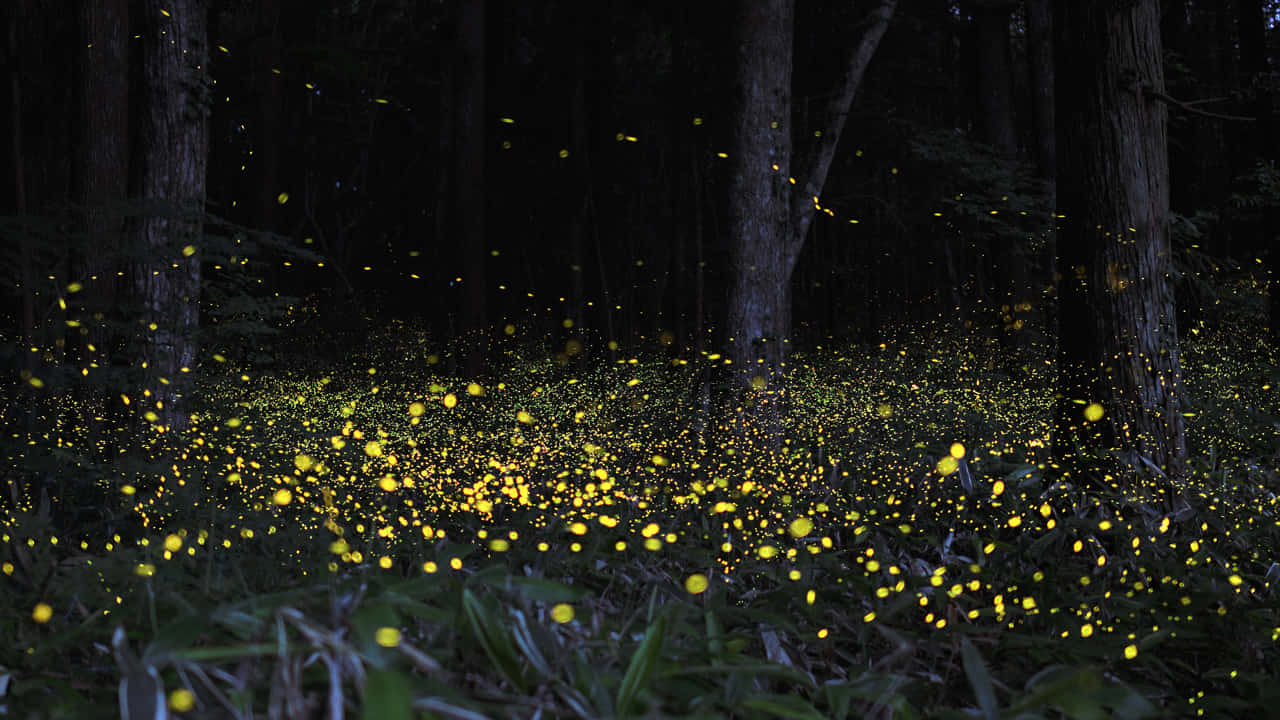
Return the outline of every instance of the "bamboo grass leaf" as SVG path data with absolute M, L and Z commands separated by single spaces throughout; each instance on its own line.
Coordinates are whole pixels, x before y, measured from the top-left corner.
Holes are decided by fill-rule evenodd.
M 527 691 L 526 681 L 511 638 L 501 623 L 469 589 L 464 589 L 462 596 L 463 610 L 471 629 L 495 668 L 505 678 L 521 692 Z
M 999 706 L 994 687 L 987 668 L 980 654 L 967 637 L 962 637 L 962 661 L 965 672 L 977 698 L 984 717 L 988 720 L 999 720 Z
M 616 711 L 619 717 L 627 717 L 635 698 L 655 669 L 661 651 L 666 630 L 666 617 L 659 617 L 650 625 L 633 656 L 619 688 L 616 703 Z

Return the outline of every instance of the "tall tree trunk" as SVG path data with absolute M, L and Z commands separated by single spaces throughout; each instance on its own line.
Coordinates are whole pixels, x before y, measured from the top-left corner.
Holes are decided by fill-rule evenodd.
M 1257 162 L 1269 163 L 1274 167 L 1280 167 L 1280 123 L 1273 108 L 1273 86 L 1267 54 L 1266 37 L 1268 19 L 1262 0 L 1236 0 L 1241 69 L 1246 90 L 1252 97 L 1250 112 L 1256 119 L 1249 129 L 1247 139 L 1256 154 Z M 1280 208 L 1273 203 L 1263 208 L 1257 238 L 1250 250 L 1260 249 L 1265 254 L 1269 276 L 1269 328 L 1273 340 L 1280 341 Z
M 822 139 L 801 162 L 802 176 L 792 181 L 791 83 L 794 0 L 744 0 L 734 27 L 736 109 L 731 139 L 733 164 L 729 184 L 728 224 L 731 237 L 729 295 L 726 330 L 737 398 L 750 408 L 748 413 L 759 425 L 771 447 L 781 446 L 782 402 L 791 325 L 792 275 L 810 225 L 856 90 L 894 11 L 896 0 L 883 0 L 870 14 L 863 36 L 850 52 L 842 82 L 827 108 Z M 804 193 L 793 199 L 793 182 Z
M 1013 95 L 1013 79 L 1010 19 L 1013 7 L 1013 0 L 970 0 L 968 5 L 973 17 L 973 30 L 968 36 L 975 45 L 975 84 L 978 96 L 976 126 L 980 140 L 990 146 L 996 154 L 1012 162 L 1018 151 L 1018 146 Z M 1015 344 L 1030 342 L 1026 320 L 1033 318 L 1030 270 L 1030 251 L 1022 237 L 1001 237 L 993 240 L 991 250 L 987 255 L 996 281 L 995 296 L 990 298 L 999 308 L 1004 341 Z
M 134 289 L 143 307 L 141 360 L 145 363 L 148 396 L 143 403 L 146 412 L 154 411 L 159 425 L 176 428 L 187 424 L 181 402 L 189 387 L 189 372 L 196 359 L 201 275 L 198 249 L 202 226 L 208 154 L 209 83 L 206 3 L 202 0 L 144 0 L 141 7 L 142 105 L 138 149 L 140 198 L 155 206 L 136 228 L 149 257 L 133 267 Z
M 790 333 L 792 248 L 791 209 L 791 83 L 794 0 L 747 0 L 741 4 L 735 31 L 737 111 L 734 115 L 731 156 L 734 164 L 729 183 L 728 225 L 731 239 L 727 335 L 736 382 L 759 392 L 747 400 L 757 404 L 751 414 L 774 436 L 780 428 L 779 401 L 784 378 L 787 341 Z
M 974 20 L 973 38 L 976 44 L 978 103 L 979 116 L 977 125 L 980 131 L 982 140 L 1004 155 L 1013 156 L 1017 151 L 1017 139 L 1014 117 L 1011 62 L 1010 17 L 1013 5 L 1012 0 L 971 0 L 969 4 Z
M 1056 144 L 1054 116 L 1055 71 L 1053 49 L 1051 0 L 1026 0 L 1027 48 L 1029 79 L 1032 95 L 1032 110 L 1035 132 L 1034 159 L 1039 174 L 1048 184 L 1052 211 L 1054 199 L 1054 185 L 1056 173 Z
M 86 370 L 95 362 L 98 368 L 77 390 L 78 424 L 95 434 L 88 438 L 88 447 L 109 451 L 112 437 L 96 435 L 103 427 L 104 406 L 122 410 L 115 399 L 121 388 L 103 384 L 102 370 L 124 359 L 114 352 L 120 339 L 117 273 L 125 268 L 119 251 L 124 225 L 124 206 L 128 193 L 129 134 L 128 41 L 129 9 L 127 0 L 81 0 L 77 4 L 78 68 L 74 118 L 74 150 L 71 157 L 71 199 L 85 208 L 80 224 L 84 243 L 73 247 L 69 260 L 70 280 L 81 285 L 81 292 L 68 295 L 68 318 L 80 327 L 68 329 L 67 356 L 68 362 Z
M 455 190 L 457 197 L 455 208 L 457 240 L 463 256 L 463 279 L 464 301 L 462 326 L 465 333 L 466 370 L 470 376 L 477 377 L 485 373 L 487 349 L 487 333 L 485 258 L 485 212 L 484 189 L 485 173 L 485 42 L 486 0 L 461 0 L 458 7 L 455 100 Z
M 5 20 L 5 49 L 7 124 L 8 135 L 5 139 L 6 159 L 9 165 L 7 180 L 9 195 L 4 202 L 15 214 L 21 216 L 27 213 L 27 182 L 24 152 L 22 115 L 23 109 L 20 26 L 27 13 L 26 3 L 18 2 L 7 8 Z M 18 240 L 21 290 L 21 318 L 23 371 L 28 377 L 35 371 L 36 354 L 30 350 L 35 344 L 35 276 L 33 239 L 24 232 Z
M 84 285 L 80 301 L 73 304 L 78 310 L 76 319 L 88 326 L 87 316 L 108 311 L 115 305 L 116 254 L 122 229 L 123 206 L 128 190 L 129 98 L 128 87 L 128 0 L 81 0 L 78 4 L 79 83 L 76 108 L 77 150 L 73 155 L 72 199 L 86 209 L 83 225 L 86 246 L 72 256 L 71 279 Z M 94 329 L 88 341 L 105 349 L 102 331 Z
M 1166 146 L 1166 108 L 1150 94 L 1164 89 L 1157 0 L 1141 0 L 1120 4 L 1105 0 L 1076 0 L 1056 4 L 1054 20 L 1057 55 L 1058 198 L 1061 221 L 1058 243 L 1060 330 L 1058 358 L 1062 399 L 1056 413 L 1055 451 L 1066 456 L 1078 445 L 1100 449 L 1118 447 L 1129 467 L 1141 469 L 1145 458 L 1171 477 L 1183 474 L 1186 454 L 1174 299 L 1170 276 L 1168 156 Z

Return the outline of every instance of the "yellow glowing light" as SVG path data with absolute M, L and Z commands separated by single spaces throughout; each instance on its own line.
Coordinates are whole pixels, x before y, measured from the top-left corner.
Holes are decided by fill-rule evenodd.
M 168 701 L 169 707 L 176 712 L 185 712 L 190 710 L 194 707 L 195 701 L 194 694 L 186 688 L 177 688 L 169 694 Z
M 561 603 L 554 606 L 551 611 L 551 616 L 554 621 L 561 624 L 571 622 L 574 618 L 574 608 L 570 605 L 565 603 Z
M 52 608 L 49 604 L 41 602 L 36 605 L 32 612 L 32 619 L 36 622 L 42 624 L 46 623 L 51 619 L 53 612 Z
M 698 573 L 689 576 L 685 582 L 685 589 L 691 594 L 699 594 L 705 591 L 708 586 L 708 579 L 704 574 Z
M 375 633 L 375 639 L 378 645 L 388 648 L 392 648 L 396 647 L 400 644 L 402 635 L 399 629 L 387 626 L 384 626 L 377 629 Z
M 788 531 L 793 537 L 798 538 L 808 535 L 813 529 L 813 521 L 806 517 L 799 517 L 792 521 L 788 527 Z

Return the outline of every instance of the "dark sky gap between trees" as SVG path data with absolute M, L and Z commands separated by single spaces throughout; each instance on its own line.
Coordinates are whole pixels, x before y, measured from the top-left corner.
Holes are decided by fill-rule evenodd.
M 179 424 L 188 374 L 218 352 L 251 363 L 272 339 L 253 334 L 254 322 L 307 315 L 315 354 L 357 345 L 370 325 L 401 317 L 423 323 L 441 338 L 465 337 L 455 370 L 478 377 L 506 324 L 603 358 L 611 349 L 593 338 L 726 354 L 735 361 L 731 386 L 757 422 L 779 427 L 788 347 L 828 336 L 873 341 L 887 324 L 937 320 L 1020 347 L 1055 345 L 1062 395 L 1055 444 L 1119 447 L 1129 465 L 1177 476 L 1185 459 L 1177 337 L 1192 326 L 1225 322 L 1231 311 L 1201 270 L 1224 267 L 1244 282 L 1265 283 L 1278 269 L 1276 3 L 1268 0 L 861 2 L 573 2 L 289 0 L 18 0 L 4 4 L 3 221 L 3 330 L 13 383 L 90 363 L 136 371 L 166 423 Z M 1280 308 L 1273 294 L 1268 318 L 1274 335 Z

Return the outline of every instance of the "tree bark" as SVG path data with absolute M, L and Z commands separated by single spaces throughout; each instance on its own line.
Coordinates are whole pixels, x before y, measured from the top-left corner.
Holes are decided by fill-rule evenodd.
M 127 0 L 82 0 L 78 4 L 79 77 L 76 113 L 78 147 L 72 158 L 72 199 L 86 208 L 83 220 L 84 246 L 71 255 L 71 280 L 81 283 L 84 290 L 71 303 L 73 319 L 80 321 L 84 341 L 67 344 L 73 360 L 88 360 L 74 356 L 84 353 L 90 343 L 104 353 L 108 346 L 107 332 L 100 319 L 116 305 L 116 278 L 119 244 L 123 227 L 123 204 L 128 194 L 129 144 L 128 42 L 129 9 Z
M 790 332 L 791 218 L 791 83 L 794 0 L 751 0 L 743 3 L 736 29 L 736 88 L 738 107 L 734 117 L 732 148 L 733 167 L 729 184 L 728 224 L 732 239 L 730 258 L 731 278 L 727 328 L 731 359 L 738 381 L 758 393 L 747 402 L 759 401 L 751 414 L 768 425 L 766 432 L 775 436 L 781 425 L 777 407 L 785 373 L 785 344 Z
M 1164 89 L 1159 23 L 1157 0 L 1141 0 L 1120 4 L 1105 0 L 1075 0 L 1055 4 L 1054 26 L 1057 49 L 1058 205 L 1062 216 L 1057 247 L 1060 307 L 1059 380 L 1062 399 L 1057 410 L 1054 446 L 1060 456 L 1069 455 L 1078 446 L 1096 449 L 1118 448 L 1130 468 L 1142 468 L 1145 458 L 1172 478 L 1184 474 L 1186 457 L 1174 298 L 1170 274 L 1168 159 L 1166 145 L 1166 107 L 1148 93 Z M 1105 412 L 1099 420 L 1088 409 L 1096 402 Z
M 810 225 L 856 90 L 894 11 L 896 0 L 885 0 L 870 14 L 866 30 L 848 59 L 842 84 L 829 106 L 822 138 L 803 163 L 804 177 L 792 180 L 791 84 L 794 0 L 742 1 L 735 26 L 736 108 L 731 140 L 733 165 L 729 182 L 730 284 L 726 330 L 736 393 L 773 448 L 780 446 L 784 381 L 791 329 L 792 275 Z M 793 184 L 803 188 L 802 196 L 794 196 Z
M 140 113 L 138 195 L 154 208 L 138 223 L 137 232 L 150 257 L 132 268 L 133 287 L 143 307 L 141 359 L 146 371 L 145 412 L 155 412 L 157 425 L 178 429 L 187 423 L 181 403 L 190 386 L 189 373 L 196 357 L 201 275 L 198 249 L 202 226 L 208 154 L 209 89 L 206 3 L 202 0 L 144 0 L 141 6 L 142 109 Z

